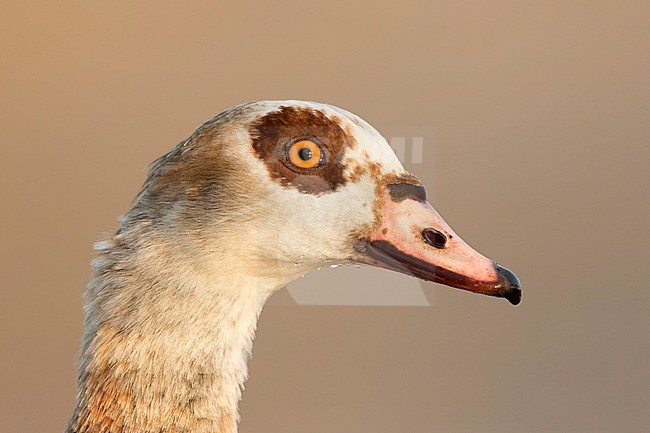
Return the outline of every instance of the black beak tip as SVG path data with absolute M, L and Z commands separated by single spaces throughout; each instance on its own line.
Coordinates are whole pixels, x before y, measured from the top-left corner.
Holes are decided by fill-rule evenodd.
M 513 289 L 506 293 L 504 297 L 513 305 L 518 305 L 521 301 L 522 294 L 520 288 L 515 288 L 517 289 Z
M 498 265 L 496 265 L 496 270 L 499 277 L 500 284 L 503 288 L 502 296 L 508 300 L 513 305 L 518 305 L 521 301 L 522 294 L 520 282 L 516 275 L 509 270 Z

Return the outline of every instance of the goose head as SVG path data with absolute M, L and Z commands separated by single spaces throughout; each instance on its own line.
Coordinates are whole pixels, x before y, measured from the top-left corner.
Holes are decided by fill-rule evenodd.
M 354 114 L 329 105 L 298 101 L 266 101 L 241 105 L 224 112 L 202 126 L 188 139 L 153 164 L 149 178 L 130 215 L 133 222 L 145 213 L 152 225 L 169 234 L 176 251 L 191 259 L 194 266 L 222 278 L 228 274 L 272 283 L 278 288 L 311 270 L 333 263 L 353 262 L 372 265 L 468 291 L 505 298 L 515 305 L 521 300 L 521 287 L 516 275 L 477 252 L 461 239 L 440 216 L 427 200 L 425 188 L 415 176 L 406 171 L 387 142 L 374 128 Z
M 122 219 L 116 235 L 98 245 L 99 252 L 85 296 L 85 318 L 77 405 L 69 426 L 68 433 L 182 431 L 237 432 L 238 408 L 259 313 L 270 295 L 290 281 L 311 270 L 333 263 L 353 262 L 373 265 L 473 292 L 506 298 L 513 304 L 520 302 L 520 284 L 515 275 L 470 248 L 445 222 L 426 200 L 425 188 L 418 179 L 406 171 L 384 138 L 372 127 L 353 114 L 328 105 L 296 101 L 266 101 L 233 107 L 198 128 L 191 136 L 152 164 L 148 177 L 131 210 Z

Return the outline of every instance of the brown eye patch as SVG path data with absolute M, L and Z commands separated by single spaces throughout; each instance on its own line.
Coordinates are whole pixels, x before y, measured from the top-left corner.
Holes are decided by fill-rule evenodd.
M 346 182 L 342 157 L 346 148 L 357 144 L 353 136 L 345 130 L 337 120 L 330 118 L 323 112 L 305 107 L 284 106 L 278 110 L 265 115 L 253 122 L 249 129 L 255 154 L 265 163 L 271 178 L 283 186 L 296 188 L 301 192 L 315 195 L 334 191 Z M 308 158 L 316 151 L 313 147 L 311 154 L 307 151 L 294 155 L 297 159 L 291 160 L 291 146 L 302 141 L 314 143 L 323 154 L 319 156 L 320 164 L 302 164 L 299 159 Z

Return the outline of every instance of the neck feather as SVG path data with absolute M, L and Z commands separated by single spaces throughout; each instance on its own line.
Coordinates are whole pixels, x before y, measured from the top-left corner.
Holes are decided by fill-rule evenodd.
M 117 433 L 145 433 L 154 432 L 233 433 L 237 431 L 238 413 L 237 407 L 243 384 L 247 377 L 247 365 L 259 315 L 267 298 L 284 283 L 274 278 L 237 275 L 231 263 L 222 263 L 222 278 L 209 277 L 190 266 L 175 266 L 169 272 L 169 261 L 158 257 L 125 258 L 115 243 L 105 249 L 95 263 L 95 272 L 85 294 L 85 327 L 79 373 L 78 402 L 67 432 L 88 433 L 104 432 Z M 164 264 L 168 266 L 145 266 L 144 262 Z

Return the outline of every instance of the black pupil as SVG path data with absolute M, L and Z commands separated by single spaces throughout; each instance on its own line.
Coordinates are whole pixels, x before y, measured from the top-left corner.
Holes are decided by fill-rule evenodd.
M 306 147 L 302 147 L 298 152 L 298 156 L 304 161 L 308 161 L 312 159 L 313 158 L 313 154 L 312 150 Z

